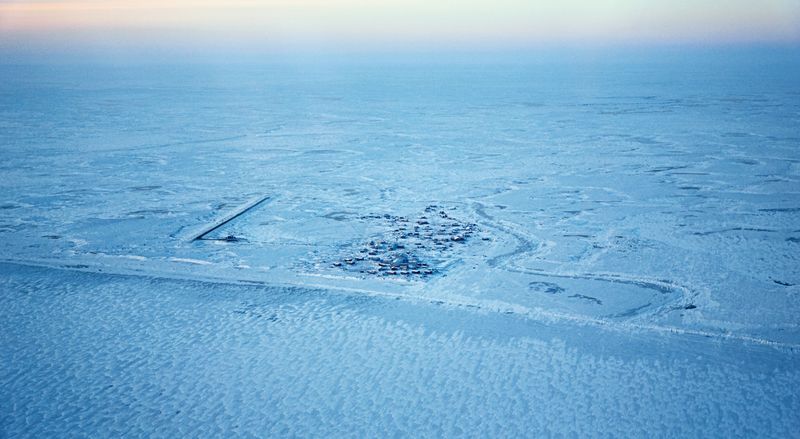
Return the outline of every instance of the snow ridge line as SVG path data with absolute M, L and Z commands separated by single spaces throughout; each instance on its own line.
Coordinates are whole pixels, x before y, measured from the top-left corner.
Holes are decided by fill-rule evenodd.
M 667 334 L 674 334 L 704 337 L 721 341 L 733 341 L 760 345 L 800 352 L 800 343 L 781 342 L 753 336 L 728 332 L 717 332 L 688 328 L 631 322 L 623 322 L 547 310 L 540 308 L 532 308 L 495 300 L 482 301 L 459 297 L 441 298 L 347 287 L 310 283 L 272 282 L 261 280 L 240 279 L 221 277 L 191 275 L 181 276 L 173 272 L 150 272 L 118 270 L 106 271 L 87 266 L 73 267 L 55 264 L 50 261 L 0 259 L 0 263 L 15 265 L 118 276 L 128 276 L 145 278 L 209 283 L 222 285 L 255 286 L 278 288 L 288 288 L 312 291 L 326 291 L 342 294 L 358 294 L 372 297 L 448 306 L 454 308 L 461 308 L 505 314 L 536 321 L 543 323 L 561 322 L 587 326 L 594 326 L 618 332 L 645 331 Z M 115 267 L 103 266 L 104 270 Z

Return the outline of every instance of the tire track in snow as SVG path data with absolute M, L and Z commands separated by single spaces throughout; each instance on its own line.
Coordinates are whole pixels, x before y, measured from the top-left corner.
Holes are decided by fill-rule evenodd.
M 486 206 L 478 201 L 473 201 L 471 206 L 477 216 L 482 219 L 481 223 L 488 228 L 497 230 L 511 236 L 519 242 L 518 246 L 512 251 L 491 257 L 487 260 L 487 264 L 492 267 L 516 273 L 546 277 L 586 280 L 621 284 L 634 286 L 655 291 L 660 294 L 667 294 L 676 295 L 675 299 L 652 310 L 649 315 L 654 316 L 673 309 L 674 302 L 685 301 L 696 295 L 690 288 L 668 280 L 652 279 L 630 276 L 622 273 L 604 272 L 587 273 L 573 272 L 557 272 L 521 267 L 512 262 L 512 258 L 541 249 L 540 245 L 535 244 L 528 236 L 486 213 Z M 643 312 L 637 312 L 627 317 L 644 316 Z M 637 311 L 643 311 L 651 307 L 639 307 Z
M 597 327 L 612 331 L 627 333 L 638 331 L 643 331 L 656 333 L 703 337 L 715 340 L 724 340 L 768 346 L 800 352 L 800 343 L 787 343 L 749 335 L 720 331 L 720 332 L 628 321 L 616 321 L 579 314 L 566 313 L 494 300 L 479 300 L 455 295 L 445 298 L 432 298 L 424 295 L 373 290 L 361 288 L 334 286 L 328 284 L 303 282 L 275 282 L 257 279 L 251 279 L 205 276 L 194 273 L 180 274 L 173 271 L 145 271 L 141 269 L 118 266 L 79 264 L 66 264 L 50 260 L 18 260 L 0 259 L 1 264 L 14 265 L 115 276 L 124 276 L 209 283 L 213 284 L 291 289 L 295 291 L 320 292 L 349 295 L 357 295 L 390 300 L 403 300 L 413 303 L 505 314 L 511 317 L 527 319 L 541 323 L 558 323 Z

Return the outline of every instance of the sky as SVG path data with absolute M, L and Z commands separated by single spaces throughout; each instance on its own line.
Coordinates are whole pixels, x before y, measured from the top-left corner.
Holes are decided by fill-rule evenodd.
M 54 53 L 164 51 L 186 52 L 225 51 L 252 52 L 323 48 L 377 49 L 384 48 L 481 48 L 559 44 L 583 45 L 692 44 L 800 44 L 800 0 L 567 0 L 551 1 L 527 0 L 146 0 L 0 0 L 0 50 L 9 53 Z

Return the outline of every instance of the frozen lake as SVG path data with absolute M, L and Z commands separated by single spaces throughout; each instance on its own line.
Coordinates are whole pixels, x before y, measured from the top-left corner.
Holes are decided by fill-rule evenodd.
M 362 60 L 209 66 L 0 66 L 0 351 L 0 431 L 9 437 L 344 436 L 369 437 L 393 435 L 793 437 L 800 429 L 800 64 L 796 50 L 605 55 L 544 61 L 532 55 L 488 59 Z

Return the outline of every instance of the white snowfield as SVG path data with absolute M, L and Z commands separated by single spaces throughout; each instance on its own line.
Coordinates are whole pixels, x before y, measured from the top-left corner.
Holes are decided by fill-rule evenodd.
M 752 64 L 746 52 L 710 59 L 696 53 L 683 59 L 617 62 L 363 63 L 126 69 L 115 67 L 0 67 L 0 421 L 1 437 L 459 437 L 800 437 L 800 81 L 795 57 L 769 52 L 769 70 Z
M 543 324 L 515 316 L 314 290 L 261 287 L 74 272 L 2 264 L 2 296 L 4 347 L 2 422 L 9 437 L 201 437 L 346 436 L 350 437 L 419 436 L 511 436 L 726 437 L 795 436 L 800 426 L 797 357 L 769 347 L 692 336 L 631 331 L 623 333 L 559 323 Z

